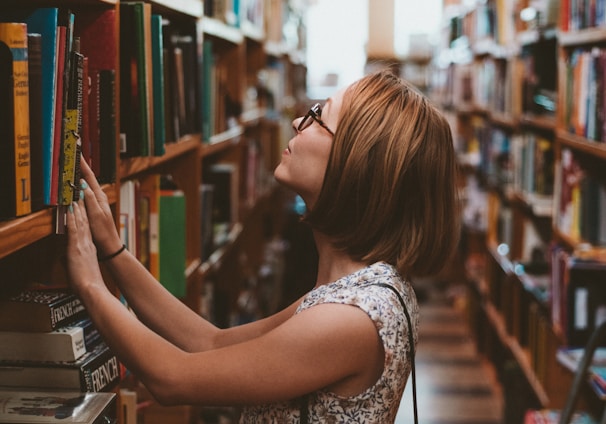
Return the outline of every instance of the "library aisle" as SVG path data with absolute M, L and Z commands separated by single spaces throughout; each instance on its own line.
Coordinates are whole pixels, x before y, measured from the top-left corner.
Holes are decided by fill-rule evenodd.
M 499 386 L 488 362 L 477 354 L 475 343 L 465 319 L 462 289 L 455 287 L 445 287 L 433 281 L 414 284 L 420 301 L 421 318 L 419 340 L 416 357 L 417 375 L 417 398 L 420 424 L 501 424 L 503 415 L 503 401 Z M 413 424 L 411 379 L 410 379 L 395 424 Z

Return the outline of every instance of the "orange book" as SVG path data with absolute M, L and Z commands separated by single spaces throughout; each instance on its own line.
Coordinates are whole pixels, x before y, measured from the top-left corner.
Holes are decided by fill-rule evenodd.
M 0 23 L 0 42 L 3 56 L 7 59 L 12 58 L 8 64 L 7 77 L 3 84 L 3 89 L 5 88 L 12 112 L 7 118 L 7 128 L 3 128 L 4 136 L 8 136 L 12 141 L 7 140 L 14 163 L 2 165 L 7 167 L 4 172 L 10 172 L 8 179 L 10 194 L 6 210 L 1 213 L 8 217 L 25 215 L 31 212 L 30 147 L 29 132 L 30 128 L 29 117 L 29 92 L 27 47 L 28 41 L 26 23 Z M 12 81 L 12 95 L 8 93 Z

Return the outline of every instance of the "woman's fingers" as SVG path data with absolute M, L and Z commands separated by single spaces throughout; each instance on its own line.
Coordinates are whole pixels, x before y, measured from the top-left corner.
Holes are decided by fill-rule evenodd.
M 91 189 L 98 201 L 105 201 L 106 197 L 93 172 L 86 161 L 82 157 L 81 164 L 81 177 L 85 180 L 87 184 Z

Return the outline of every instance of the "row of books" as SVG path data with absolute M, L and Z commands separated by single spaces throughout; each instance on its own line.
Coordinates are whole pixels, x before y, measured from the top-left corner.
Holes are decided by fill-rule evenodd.
M 209 0 L 204 3 L 204 15 L 221 21 L 230 26 L 241 28 L 249 27 L 257 32 L 264 30 L 264 24 L 265 20 L 264 11 L 264 0 Z
M 123 84 L 120 93 L 121 116 L 120 123 L 121 140 L 120 151 L 121 157 L 154 156 L 163 155 L 166 143 L 175 142 L 185 135 L 200 132 L 200 103 L 197 49 L 195 34 L 195 27 L 182 27 L 175 25 L 161 15 L 153 13 L 151 3 L 137 2 L 120 2 L 120 81 L 129 81 L 131 84 Z
M 127 247 L 152 274 L 174 295 L 181 298 L 186 294 L 186 238 L 187 234 L 186 219 L 186 199 L 183 191 L 179 190 L 171 181 L 156 174 L 148 176 L 141 180 L 131 180 L 123 182 L 120 189 L 120 208 L 119 229 L 122 240 Z
M 595 166 L 583 166 L 579 155 L 572 150 L 564 147 L 561 152 L 561 159 L 557 163 L 555 183 L 557 187 L 554 205 L 555 209 L 555 216 L 554 223 L 557 229 L 571 239 L 578 242 L 582 241 L 593 245 L 600 246 L 606 245 L 606 194 L 606 190 L 597 177 L 599 171 Z
M 572 31 L 596 27 L 604 27 L 606 24 L 606 2 L 603 0 L 563 0 L 560 5 L 561 9 L 560 13 L 561 29 L 565 31 Z
M 606 142 L 606 133 L 604 129 L 606 124 L 606 119 L 604 89 L 604 83 L 606 79 L 606 50 L 602 47 L 595 47 L 590 50 L 586 49 L 576 49 L 571 53 L 566 62 L 566 85 L 568 92 L 567 101 L 564 106 L 564 114 L 565 126 L 571 133 L 599 142 Z
M 77 19 L 70 9 L 41 8 L 4 15 L 0 24 L 0 45 L 2 49 L 1 102 L 8 107 L 8 113 L 3 113 L 0 124 L 6 141 L 2 143 L 1 167 L 3 176 L 0 216 L 5 219 L 24 215 L 47 206 L 67 205 L 78 198 L 79 190 L 73 189 L 79 181 L 79 153 L 83 151 L 102 180 L 113 180 L 115 173 L 115 160 L 102 160 L 104 155 L 111 155 L 115 144 L 113 96 L 114 66 L 112 47 L 102 36 L 111 32 L 106 13 L 82 12 Z
M 200 216 L 201 230 L 200 239 L 201 260 L 207 260 L 215 249 L 226 242 L 233 224 L 238 222 L 240 183 L 238 167 L 232 163 L 211 164 L 205 174 L 205 182 L 199 186 L 198 199 L 189 200 L 169 176 L 151 175 L 139 180 L 129 180 L 121 183 L 120 212 L 120 234 L 125 245 L 156 278 L 174 295 L 181 298 L 186 295 L 186 248 L 188 229 L 186 221 L 186 201 L 197 201 L 200 205 Z
M 552 196 L 554 191 L 554 168 L 555 158 L 553 142 L 540 134 L 528 131 L 512 134 L 490 123 L 479 116 L 472 117 L 473 134 L 478 146 L 480 155 L 479 168 L 491 182 L 501 187 L 510 187 L 515 191 L 524 195 L 539 196 Z
M 151 5 L 143 2 L 120 2 L 119 29 L 116 8 L 77 10 L 51 7 L 16 11 L 1 18 L 0 27 L 0 59 L 2 63 L 0 78 L 0 101 L 9 108 L 0 118 L 0 127 L 6 142 L 0 143 L 1 184 L 0 218 L 14 218 L 49 206 L 68 205 L 80 191 L 73 188 L 79 182 L 78 161 L 81 153 L 103 184 L 115 181 L 117 146 L 122 157 L 163 155 L 165 143 L 177 141 L 186 134 L 199 132 L 201 128 L 200 96 L 195 26 L 183 29 L 151 11 Z M 117 143 L 116 113 L 118 100 L 120 104 L 120 144 Z M 120 73 L 120 93 L 116 93 L 115 80 Z M 120 69 L 116 68 L 119 51 Z
M 124 371 L 117 358 L 104 342 L 89 318 L 84 306 L 76 296 L 68 290 L 43 288 L 27 290 L 0 299 L 0 388 L 17 388 L 21 390 L 56 390 L 80 392 L 100 392 L 112 390 L 122 378 Z

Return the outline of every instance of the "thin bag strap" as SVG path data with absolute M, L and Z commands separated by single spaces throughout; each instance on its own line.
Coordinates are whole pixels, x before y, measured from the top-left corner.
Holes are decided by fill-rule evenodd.
M 412 330 L 412 322 L 407 308 L 402 297 L 395 287 L 385 283 L 376 283 L 375 285 L 388 288 L 394 292 L 401 304 L 407 321 L 408 329 L 408 336 L 410 347 L 409 358 L 411 363 L 412 385 L 413 404 L 414 424 L 418 424 L 418 417 L 416 393 L 416 383 L 415 360 L 415 347 L 414 338 Z M 306 395 L 301 398 L 300 411 L 300 424 L 307 424 L 309 420 L 308 415 L 308 395 Z
M 409 312 L 401 295 L 396 288 L 388 284 L 384 283 L 376 283 L 375 285 L 388 288 L 393 291 L 396 295 L 401 304 L 407 321 L 408 327 L 408 336 L 410 347 L 409 356 L 410 356 L 412 380 L 413 409 L 414 417 L 414 423 L 418 424 L 418 415 L 416 393 L 416 382 L 415 359 L 415 347 L 414 340 L 412 323 Z

